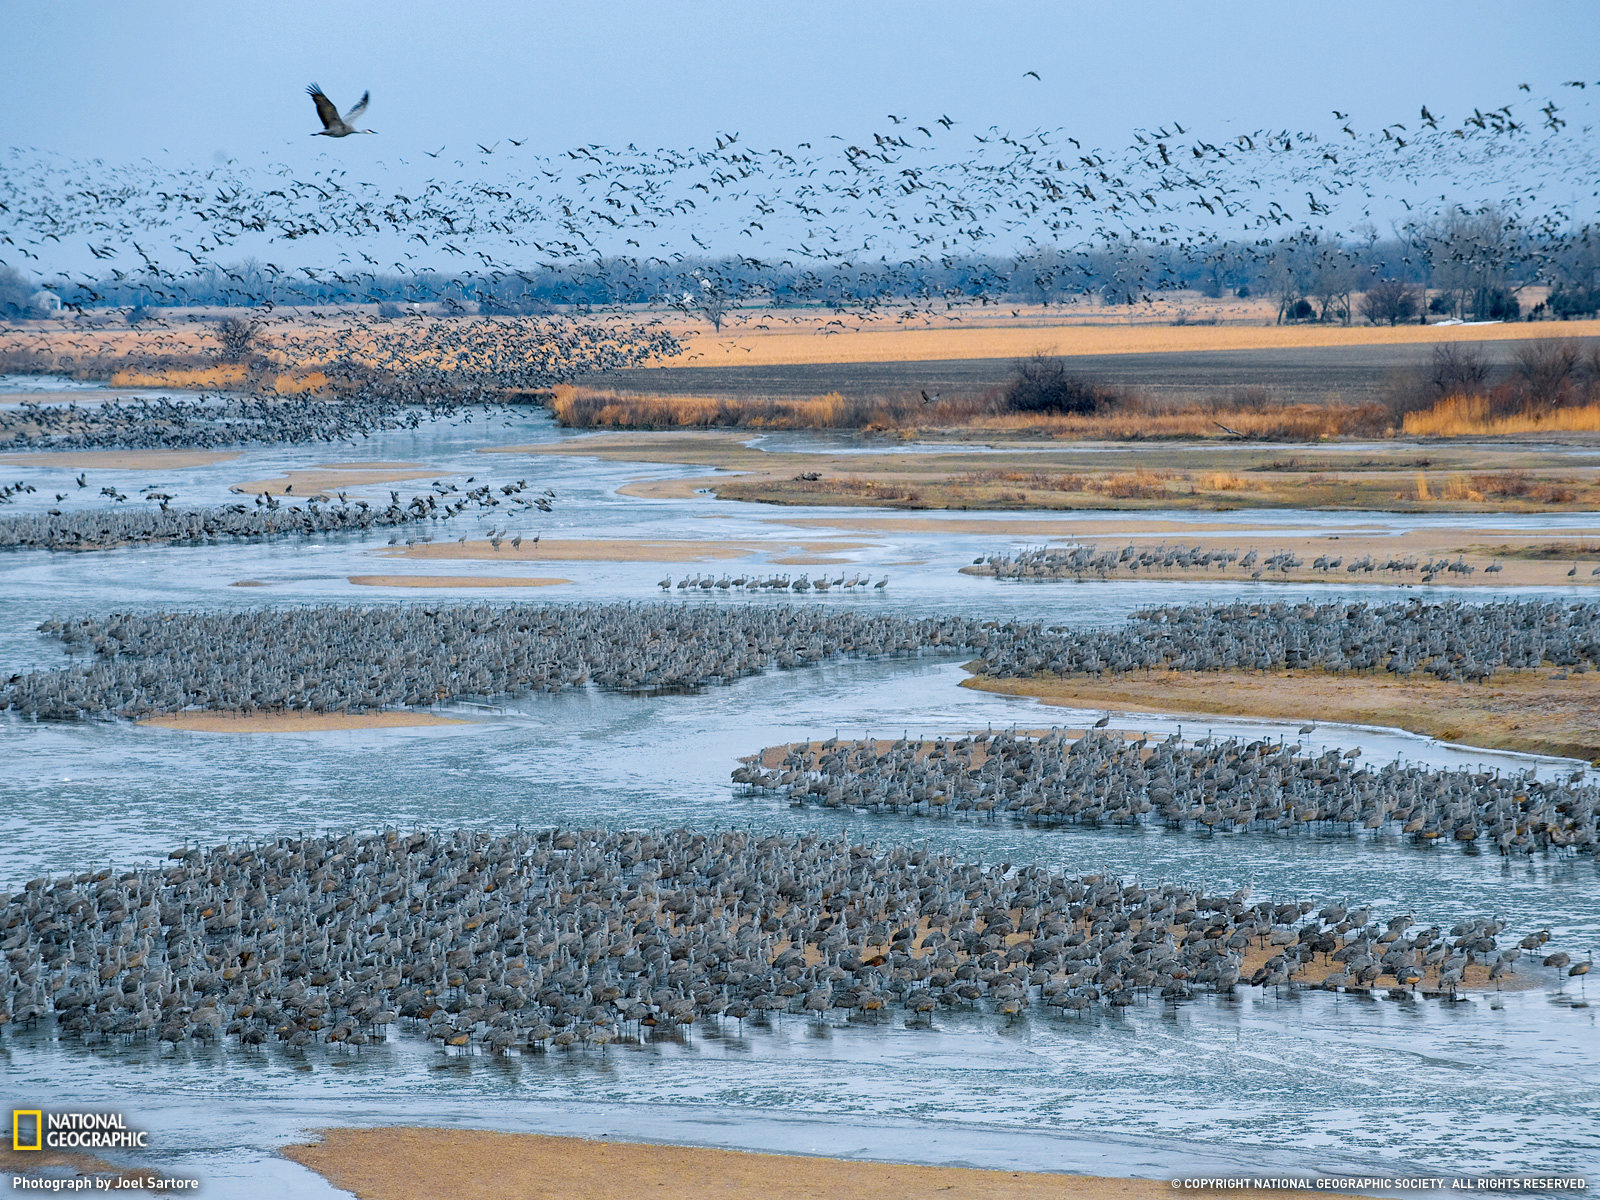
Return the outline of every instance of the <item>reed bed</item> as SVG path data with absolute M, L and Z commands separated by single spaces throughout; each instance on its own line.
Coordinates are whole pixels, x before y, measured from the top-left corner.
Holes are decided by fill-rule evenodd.
M 1269 404 L 1247 397 L 1234 404 L 1200 403 L 1155 405 L 1136 397 L 1121 397 L 1101 411 L 1079 414 L 1011 411 L 1001 391 L 926 400 L 918 392 L 850 398 L 836 392 L 809 398 L 782 399 L 630 393 L 576 385 L 558 385 L 549 406 L 564 427 L 591 429 L 697 429 L 808 430 L 829 429 L 877 432 L 960 429 L 977 433 L 1026 434 L 1084 440 L 1148 440 L 1243 437 L 1248 439 L 1310 441 L 1343 436 L 1380 435 L 1392 428 L 1392 415 L 1382 405 Z
M 1443 398 L 1429 408 L 1405 414 L 1402 423 L 1403 432 L 1409 436 L 1433 437 L 1493 436 L 1523 434 L 1581 432 L 1600 432 L 1600 404 L 1586 404 L 1555 408 L 1544 411 L 1526 411 L 1496 415 L 1490 398 L 1480 395 L 1457 395 Z

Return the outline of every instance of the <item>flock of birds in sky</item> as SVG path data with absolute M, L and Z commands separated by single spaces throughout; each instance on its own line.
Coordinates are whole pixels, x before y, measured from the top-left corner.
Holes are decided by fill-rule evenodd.
M 141 281 L 155 304 L 177 302 L 186 281 L 216 268 L 233 276 L 239 305 L 265 301 L 236 263 L 259 258 L 264 279 L 326 282 L 365 293 L 378 281 L 437 271 L 493 286 L 542 268 L 608 263 L 620 274 L 688 263 L 706 288 L 718 288 L 721 259 L 741 269 L 784 269 L 799 273 L 798 294 L 862 274 L 852 299 L 858 309 L 919 303 L 908 283 L 919 266 L 1058 248 L 1071 255 L 1146 245 L 1176 247 L 1202 257 L 1217 245 L 1258 243 L 1295 234 L 1360 240 L 1453 204 L 1497 206 L 1529 238 L 1566 236 L 1590 219 L 1600 195 L 1595 133 L 1585 81 L 1572 80 L 1540 103 L 1526 84 L 1511 102 L 1446 117 L 1423 105 L 1417 116 L 1370 130 L 1335 110 L 1331 132 L 1272 128 L 1210 133 L 1179 120 L 1134 132 L 1126 145 L 1097 149 L 1056 126 L 1016 132 L 941 115 L 888 114 L 883 128 L 780 147 L 751 146 L 737 133 L 718 133 L 710 146 L 685 148 L 585 145 L 538 155 L 521 138 L 414 151 L 403 143 L 392 158 L 357 164 L 342 148 L 313 170 L 262 160 L 201 167 L 148 158 L 122 163 L 74 160 L 33 148 L 11 147 L 0 177 L 0 259 L 54 286 L 82 285 L 91 297 L 105 281 Z M 375 133 L 357 124 L 369 105 L 367 93 L 345 114 L 314 84 L 308 89 L 328 139 Z

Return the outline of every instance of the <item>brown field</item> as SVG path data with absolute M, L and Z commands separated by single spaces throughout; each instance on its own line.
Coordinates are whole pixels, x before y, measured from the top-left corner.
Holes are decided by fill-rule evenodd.
M 1168 671 L 1086 678 L 995 679 L 973 675 L 962 686 L 1001 694 L 1032 697 L 1045 704 L 1126 712 L 1193 713 L 1393 727 L 1447 741 L 1487 748 L 1600 760 L 1600 673 L 1591 672 L 1556 681 L 1542 671 L 1501 672 L 1484 684 L 1455 683 L 1422 676 L 1334 675 L 1316 671 L 1234 672 L 1188 672 Z
M 1166 1181 L 925 1166 L 473 1130 L 405 1127 L 324 1130 L 319 1142 L 285 1147 L 284 1154 L 362 1200 L 504 1200 L 615 1200 L 654 1196 L 664 1200 L 848 1200 L 929 1200 L 1149 1200 L 1172 1193 Z M 1268 1192 L 1230 1191 L 1230 1196 L 1264 1200 Z
M 620 490 L 633 496 L 686 498 L 706 489 L 723 498 L 778 504 L 821 504 L 923 509 L 1071 510 L 1076 509 L 1266 509 L 1281 507 L 1362 511 L 1455 512 L 1591 511 L 1600 508 L 1600 468 L 1592 457 L 1566 459 L 1536 445 L 1451 443 L 1434 446 L 1393 441 L 1359 448 L 1332 444 L 1288 447 L 1195 444 L 1101 445 L 989 442 L 991 452 L 980 455 L 932 450 L 873 455 L 771 451 L 747 445 L 748 433 L 728 431 L 600 433 L 541 445 L 483 448 L 485 453 L 587 455 L 607 460 L 704 466 L 719 474 L 629 483 Z
M 553 586 L 573 583 L 570 579 L 547 577 L 413 575 L 355 575 L 346 577 L 351 584 L 363 586 L 425 588 L 504 588 Z
M 185 712 L 141 719 L 137 724 L 158 728 L 211 733 L 300 733 L 466 724 L 464 720 L 418 711 L 375 711 L 363 713 L 332 713 L 275 711 L 255 713 Z
M 1072 355 L 1065 365 L 1071 375 L 1133 398 L 1148 409 L 1205 405 L 1221 409 L 1293 404 L 1354 407 L 1372 403 L 1392 404 L 1398 385 L 1412 385 L 1430 369 L 1437 344 L 1419 343 Z M 758 365 L 740 362 L 703 365 L 684 356 L 671 364 L 615 370 L 581 380 L 586 386 L 640 396 L 693 396 L 754 401 L 806 400 L 839 391 L 849 400 L 909 401 L 921 405 L 921 391 L 970 404 L 998 391 L 1013 376 L 1015 357 L 836 363 L 820 362 Z M 1510 376 L 1517 356 L 1538 340 L 1542 326 L 1532 325 L 1514 340 L 1476 342 L 1472 348 L 1489 365 L 1493 378 Z
M 497 551 L 489 541 L 419 543 L 410 546 L 387 548 L 375 552 L 386 556 L 428 560 L 553 561 L 695 563 L 780 553 L 784 557 L 767 560 L 795 564 L 834 562 L 830 554 L 869 547 L 870 543 L 855 541 L 821 541 L 769 542 L 739 539 L 654 541 L 619 539 L 541 539 L 537 542 L 525 540 L 519 549 L 504 541 Z

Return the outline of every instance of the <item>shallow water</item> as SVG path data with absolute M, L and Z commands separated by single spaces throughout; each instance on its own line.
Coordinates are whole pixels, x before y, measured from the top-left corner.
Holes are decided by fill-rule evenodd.
M 1161 1176 L 1211 1166 L 1430 1170 L 1600 1170 L 1600 1135 L 1594 1121 L 1595 1009 L 1571 1007 L 1552 973 L 1535 968 L 1538 987 L 1450 1005 L 1246 990 L 1173 1007 L 1021 1023 L 970 1013 L 941 1016 L 932 1030 L 786 1019 L 696 1033 L 683 1042 L 498 1061 L 448 1057 L 412 1037 L 344 1056 L 55 1044 L 43 1033 L 11 1032 L 0 1043 L 6 1092 L 33 1105 L 118 1107 L 154 1136 L 161 1169 L 211 1180 L 210 1196 L 331 1195 L 311 1174 L 269 1156 L 298 1131 L 330 1123 L 447 1122 L 952 1163 Z M 1007 821 L 928 820 L 792 807 L 735 794 L 727 781 L 740 755 L 799 738 L 1082 725 L 1098 716 L 960 688 L 960 662 L 944 655 L 889 662 L 849 661 L 681 695 L 634 698 L 592 691 L 531 698 L 497 710 L 457 707 L 472 723 L 451 727 L 282 735 L 211 735 L 102 723 L 55 727 L 0 719 L 0 800 L 10 836 L 0 845 L 0 886 L 48 872 L 149 862 L 188 842 L 303 830 L 513 824 L 843 830 L 875 842 L 915 840 L 986 862 L 1041 863 L 1257 894 L 1365 900 L 1445 927 L 1465 914 L 1498 913 L 1514 937 L 1543 926 L 1575 957 L 1600 943 L 1600 869 L 1592 858 L 1507 861 L 1388 839 L 1257 834 L 1209 836 L 1153 829 L 1033 829 Z M 236 461 L 182 471 L 93 472 L 81 502 L 71 470 L 16 468 L 43 496 L 70 490 L 68 503 L 89 503 L 99 487 L 161 483 L 180 503 L 217 503 L 239 481 L 321 462 L 391 460 L 428 464 L 419 482 L 349 489 L 350 495 L 407 495 L 439 477 L 536 480 L 558 492 L 555 513 L 461 518 L 440 539 L 505 526 L 552 537 L 741 538 L 764 544 L 748 557 L 698 567 L 638 563 L 497 564 L 384 558 L 389 536 L 0 557 L 0 660 L 8 670 L 53 666 L 61 650 L 33 630 L 47 615 L 133 606 L 240 607 L 341 599 L 354 602 L 661 600 L 660 577 L 750 571 L 891 577 L 885 592 L 839 593 L 803 599 L 694 592 L 688 603 L 832 603 L 911 612 L 971 612 L 1089 626 L 1117 621 L 1147 603 L 1310 596 L 1390 598 L 1377 586 L 1139 582 L 1009 585 L 955 571 L 978 553 L 1031 540 L 997 528 L 995 535 L 931 533 L 919 526 L 928 515 L 618 497 L 630 478 L 704 474 L 705 470 L 479 453 L 485 442 L 524 443 L 566 437 L 539 414 L 499 416 L 348 445 L 249 450 Z M 1361 745 L 1367 761 L 1466 762 L 1518 769 L 1532 760 L 1448 746 L 1399 732 L 1323 726 L 1300 740 L 1310 747 Z M 1389 513 L 1071 514 L 1116 525 L 1153 516 L 1240 528 L 1403 529 L 1418 519 Z M 572 586 L 528 592 L 366 589 L 346 581 L 353 574 L 561 574 Z M 830 530 L 787 526 L 787 519 L 890 517 L 891 528 L 836 538 L 862 544 L 812 568 L 772 564 L 799 541 L 830 541 Z M 1118 717 L 1118 726 L 1296 739 L 1296 714 L 1277 723 L 1161 715 Z M 1593 516 L 1489 519 L 1496 528 L 1559 529 Z M 1465 600 L 1513 593 L 1488 590 L 1410 589 Z M 956 514 L 1005 525 L 1029 523 L 1016 514 Z

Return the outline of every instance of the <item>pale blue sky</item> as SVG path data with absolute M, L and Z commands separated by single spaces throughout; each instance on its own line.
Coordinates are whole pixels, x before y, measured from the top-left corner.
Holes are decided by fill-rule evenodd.
M 1600 87 L 1600 4 L 1582 0 L 1514 4 L 1373 2 L 952 4 L 932 1 L 800 4 L 569 3 L 274 0 L 270 3 L 196 3 L 173 0 L 27 3 L 10 0 L 0 10 L 6 69 L 0 76 L 0 144 L 121 158 L 162 150 L 206 162 L 219 151 L 245 158 L 263 149 L 279 160 L 326 147 L 302 88 L 315 79 L 344 107 L 370 87 L 369 122 L 382 136 L 343 152 L 377 156 L 516 136 L 546 154 L 586 141 L 685 146 L 732 127 L 765 146 L 887 128 L 888 111 L 928 120 L 945 113 L 972 128 L 1066 127 L 1088 142 L 1123 144 L 1130 129 L 1177 119 L 1189 124 L 1327 129 L 1337 107 L 1368 128 L 1415 117 L 1422 102 L 1445 118 L 1517 98 L 1517 82 L 1559 99 L 1559 81 L 1576 76 Z

